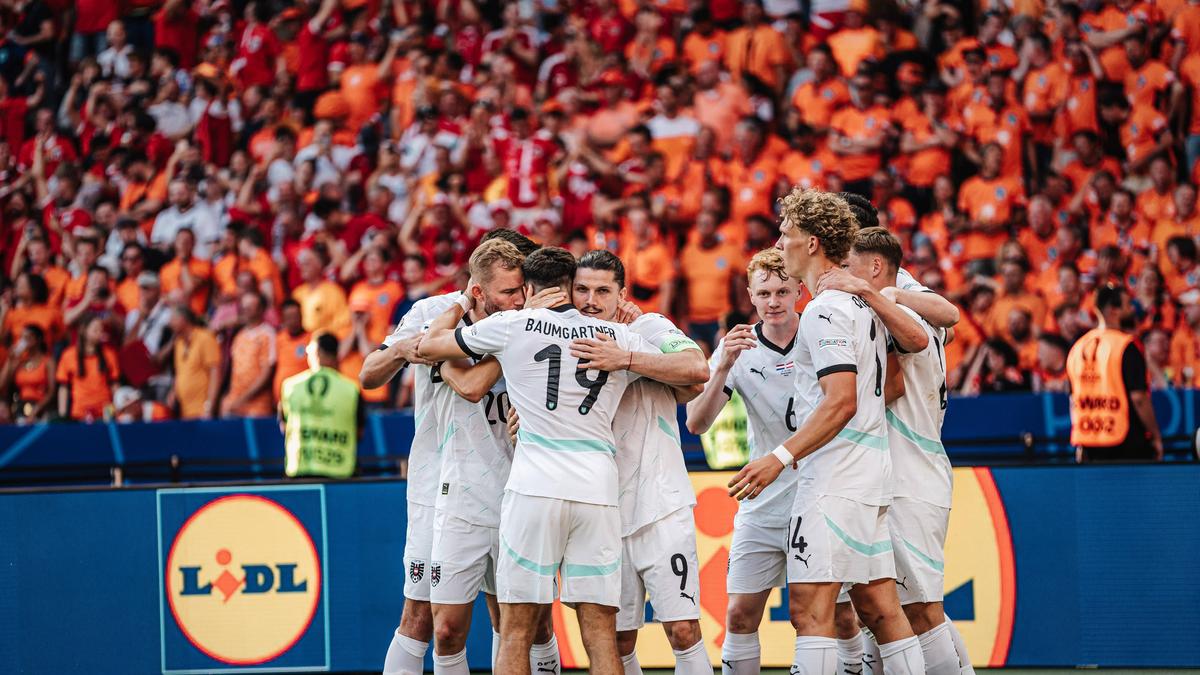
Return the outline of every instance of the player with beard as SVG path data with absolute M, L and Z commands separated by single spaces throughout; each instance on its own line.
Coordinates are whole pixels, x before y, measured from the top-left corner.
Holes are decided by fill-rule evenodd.
M 423 299 L 415 303 L 380 347 L 365 358 L 360 374 L 360 383 L 367 389 L 385 386 L 407 365 L 413 364 L 415 427 L 407 464 L 407 519 L 404 556 L 405 576 L 404 592 L 405 600 L 400 624 L 388 646 L 383 675 L 400 675 L 422 672 L 428 644 L 433 637 L 433 622 L 429 599 L 430 591 L 428 571 L 432 544 L 436 491 L 440 483 L 441 456 L 437 446 L 437 417 L 427 413 L 433 406 L 435 382 L 430 362 L 419 357 L 416 348 L 430 321 L 445 311 L 463 293 L 456 291 Z M 513 230 L 497 229 L 488 233 L 482 240 L 501 239 L 513 244 L 526 256 L 539 246 Z
M 797 400 L 803 420 L 796 432 L 767 456 L 750 462 L 730 482 L 730 494 L 740 499 L 755 498 L 791 464 L 800 464 L 789 542 L 802 559 L 788 561 L 789 605 L 797 635 L 792 672 L 802 674 L 832 673 L 838 668 L 834 620 L 835 604 L 843 582 L 853 585 L 849 593 L 861 618 L 880 643 L 881 657 L 889 674 L 922 673 L 925 667 L 920 645 L 900 607 L 896 592 L 894 564 L 886 514 L 890 498 L 890 469 L 884 409 L 886 338 L 880 319 L 861 299 L 840 291 L 817 292 L 802 314 L 797 364 Z M 783 199 L 780 244 L 788 275 L 798 277 L 809 289 L 816 289 L 821 275 L 840 266 L 849 251 L 858 225 L 844 199 L 829 193 L 797 189 Z
M 495 354 L 502 367 L 511 402 L 521 411 L 522 425 L 502 508 L 500 524 L 500 560 L 497 577 L 502 642 L 496 672 L 524 674 L 530 672 L 526 653 L 532 644 L 538 613 L 553 600 L 555 573 L 561 573 L 562 602 L 575 604 L 593 674 L 616 675 L 623 670 L 616 644 L 615 617 L 621 594 L 621 521 L 613 419 L 628 384 L 640 375 L 686 387 L 692 380 L 672 379 L 671 361 L 689 354 L 663 354 L 625 326 L 583 316 L 566 299 L 574 278 L 576 261 L 565 249 L 549 248 L 531 254 L 523 265 L 528 293 L 558 288 L 561 300 L 549 308 L 496 313 L 467 328 L 448 330 L 464 313 L 458 305 L 451 307 L 420 345 L 418 354 L 435 360 Z M 614 358 L 602 342 L 615 342 L 620 354 Z

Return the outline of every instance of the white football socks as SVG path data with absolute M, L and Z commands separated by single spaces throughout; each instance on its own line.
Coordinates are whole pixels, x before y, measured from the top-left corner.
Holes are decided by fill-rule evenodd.
M 920 642 L 917 636 L 894 641 L 879 646 L 884 675 L 925 675 L 925 665 Z
M 863 646 L 861 636 L 846 639 L 837 638 L 838 675 L 848 675 L 861 674 L 863 666 Z
M 862 659 L 863 667 L 862 675 L 882 675 L 883 669 L 879 646 L 875 640 L 873 634 L 868 630 L 864 629 L 861 634 L 861 641 L 863 648 L 863 655 Z
M 961 675 L 959 661 L 950 632 L 948 621 L 943 623 L 917 636 L 920 643 L 928 675 Z
M 449 655 L 440 655 L 435 653 L 434 658 L 434 671 L 435 675 L 470 675 L 470 671 L 467 663 L 466 652 L 465 648 L 457 653 Z
M 761 668 L 761 650 L 757 632 L 746 634 L 731 633 L 726 633 L 721 655 L 723 675 L 759 675 Z
M 536 675 L 540 673 L 551 673 L 555 675 L 561 675 L 561 668 L 558 644 L 556 638 L 552 633 L 549 641 L 543 644 L 536 644 L 532 645 L 529 653 L 530 657 L 530 671 Z
M 491 670 L 495 673 L 501 639 L 499 633 L 494 630 L 492 631 L 491 654 Z
M 976 675 L 966 648 L 965 641 L 947 614 L 945 617 L 945 624 L 949 626 L 949 630 L 959 661 L 960 671 L 961 675 Z
M 676 660 L 675 675 L 710 675 L 713 669 L 702 639 L 695 644 L 684 650 L 673 650 Z
M 642 675 L 642 671 L 637 656 L 636 649 L 635 651 L 621 657 L 624 675 Z
M 429 647 L 429 643 L 417 641 L 402 634 L 397 629 L 386 653 L 383 675 L 421 675 L 424 671 L 424 657 Z
M 826 675 L 836 672 L 838 665 L 837 642 L 836 638 L 807 636 L 798 636 L 795 640 L 795 652 L 790 675 Z

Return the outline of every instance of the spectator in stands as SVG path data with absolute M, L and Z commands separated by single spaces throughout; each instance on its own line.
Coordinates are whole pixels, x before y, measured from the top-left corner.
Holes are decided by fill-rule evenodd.
M 349 315 L 346 296 L 341 287 L 325 278 L 323 264 L 318 253 L 308 249 L 302 249 L 297 258 L 302 283 L 293 290 L 292 297 L 300 306 L 305 330 L 311 333 L 319 331 L 343 332 L 349 326 Z
M 697 220 L 694 236 L 680 254 L 679 267 L 682 279 L 686 286 L 688 309 L 687 333 L 698 341 L 703 342 L 709 352 L 713 350 L 722 334 L 721 320 L 730 310 L 730 282 L 738 268 L 742 267 L 743 259 L 739 250 L 733 245 L 720 239 L 716 232 L 716 218 L 711 211 L 701 212 Z
M 9 353 L 7 361 L 0 370 L 0 391 L 4 392 L 5 399 L 2 413 L 7 420 L 23 423 L 42 421 L 47 417 L 55 394 L 55 379 L 56 368 L 53 358 L 49 352 L 45 332 L 37 324 L 26 324 L 19 333 L 19 337 Z
M 26 327 L 32 325 L 40 329 L 47 345 L 56 343 L 64 334 L 63 315 L 59 307 L 50 303 L 49 288 L 41 275 L 34 273 L 23 273 L 15 278 L 11 300 L 8 296 L 0 297 L 0 326 L 4 335 L 10 338 L 20 336 Z
M 128 386 L 118 387 L 114 396 L 114 419 L 119 423 L 144 422 L 154 422 L 171 419 L 170 411 L 162 404 L 154 400 L 147 400 L 139 389 Z
M 221 353 L 215 336 L 185 304 L 176 304 L 172 310 L 170 326 L 175 336 L 173 344 L 174 364 L 174 384 L 169 406 L 177 409 L 179 419 L 212 419 L 217 411 L 217 403 L 221 385 Z
M 171 387 L 171 377 L 168 367 L 172 346 L 171 309 L 163 299 L 158 274 L 145 270 L 137 277 L 138 303 L 125 317 L 124 330 L 125 341 L 121 353 L 122 368 L 126 382 L 136 387 L 152 386 L 158 399 L 164 397 Z
M 1175 377 L 1170 365 L 1170 339 L 1166 332 L 1159 328 L 1152 328 L 1143 335 L 1142 340 L 1144 346 L 1147 372 L 1150 390 L 1154 391 L 1172 388 Z
M 1032 391 L 1037 392 L 1046 392 L 1065 393 L 1069 392 L 1069 383 L 1066 371 L 1066 360 L 1071 345 L 1060 335 L 1049 333 L 1044 333 L 1038 337 L 1037 346 L 1037 366 L 1032 378 Z
M 271 415 L 275 404 L 271 386 L 277 361 L 277 345 L 275 330 L 263 321 L 266 308 L 266 300 L 256 292 L 246 292 L 240 298 L 240 327 L 233 339 L 230 351 L 230 377 L 228 390 L 221 404 L 221 416 L 263 417 Z
M 90 422 L 101 419 L 112 402 L 113 390 L 120 376 L 116 352 L 109 344 L 105 322 L 102 317 L 93 315 L 80 318 L 76 341 L 65 349 L 58 361 L 55 378 L 58 385 L 58 412 L 60 417 L 73 420 Z
M 280 329 L 276 334 L 276 347 L 275 351 L 277 360 L 271 394 L 278 400 L 283 380 L 305 370 L 308 366 L 306 352 L 306 347 L 310 340 L 310 334 L 303 330 L 300 305 L 294 300 L 288 299 L 283 302 L 280 312 Z

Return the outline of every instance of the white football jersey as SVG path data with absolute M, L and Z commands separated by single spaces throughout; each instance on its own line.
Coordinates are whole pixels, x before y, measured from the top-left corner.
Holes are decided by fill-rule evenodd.
M 808 495 L 833 495 L 866 504 L 882 506 L 890 502 L 890 465 L 883 393 L 886 364 L 886 334 L 881 323 L 872 310 L 858 297 L 839 291 L 828 290 L 817 295 L 806 307 L 801 317 L 800 339 L 797 346 L 797 406 L 803 409 L 802 417 L 808 417 L 824 397 L 819 382 L 823 376 L 840 372 L 856 373 L 857 413 L 833 440 L 801 461 L 797 489 Z
M 731 368 L 725 383 L 725 394 L 730 397 L 736 389 L 744 402 L 748 419 L 748 439 L 751 460 L 765 456 L 794 433 L 806 416 L 798 416 L 795 397 L 797 373 L 796 349 L 799 343 L 799 332 L 788 345 L 777 345 L 764 336 L 761 322 L 753 328 L 759 346 L 742 352 Z M 795 493 L 797 472 L 788 467 L 780 476 L 753 499 L 739 502 L 736 519 L 746 519 L 763 527 L 786 527 L 791 514 Z M 714 372 L 722 357 L 725 343 L 722 339 L 710 359 L 710 372 Z
M 951 508 L 952 486 L 952 471 L 950 462 L 941 441 L 941 432 L 947 402 L 946 371 L 944 352 L 945 330 L 933 327 L 907 307 L 900 307 L 924 328 L 929 340 L 927 348 L 917 353 L 907 353 L 897 347 L 897 355 L 905 386 L 905 394 L 887 406 L 886 415 L 893 468 L 893 490 L 894 496 L 921 500 L 943 508 Z
M 630 385 L 619 405 L 613 427 L 617 448 L 616 461 L 619 480 L 619 504 L 622 521 L 622 536 L 627 536 L 647 525 L 659 521 L 679 509 L 696 504 L 694 492 L 684 461 L 677 419 L 678 406 L 672 387 L 647 379 L 639 379 Z M 673 353 L 688 349 L 701 349 L 662 314 L 649 313 L 638 317 L 628 328 L 663 353 Z
M 508 396 L 502 376 L 480 402 L 473 403 L 456 394 L 448 384 L 437 385 L 438 410 L 446 410 L 445 414 L 439 414 L 437 437 L 442 459 L 440 482 L 436 506 L 462 520 L 482 526 L 498 528 L 504 487 L 509 477 L 513 454 L 507 431 Z M 465 316 L 459 327 L 471 325 Z M 446 399 L 443 409 L 441 397 Z
M 440 380 L 431 366 L 409 365 L 413 372 L 414 436 L 409 450 L 407 484 L 407 498 L 410 502 L 434 507 L 439 483 L 441 456 L 437 441 L 437 416 L 434 412 L 434 387 Z M 387 348 L 396 342 L 424 333 L 431 322 L 457 301 L 460 291 L 426 298 L 417 301 L 403 317 L 392 334 L 385 338 L 383 345 Z
M 911 290 L 919 292 L 933 292 L 929 288 L 917 281 L 907 270 L 900 268 L 897 274 L 897 278 L 895 286 L 901 290 Z
M 569 304 L 551 309 L 524 309 L 497 313 L 469 327 L 457 329 L 455 335 L 462 350 L 475 359 L 493 353 L 500 362 L 505 376 L 509 398 L 520 414 L 521 424 L 512 468 L 506 489 L 526 495 L 613 506 L 618 506 L 618 477 L 615 459 L 616 445 L 611 425 L 628 384 L 638 377 L 629 371 L 607 372 L 587 369 L 569 352 L 572 340 L 607 335 L 623 349 L 651 353 L 660 353 L 626 326 L 584 316 Z

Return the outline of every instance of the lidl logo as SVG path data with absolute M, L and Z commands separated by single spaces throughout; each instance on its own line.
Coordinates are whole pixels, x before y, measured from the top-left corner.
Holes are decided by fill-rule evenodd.
M 158 495 L 162 593 L 162 657 L 164 673 L 271 670 L 328 670 L 328 643 L 323 486 L 315 485 L 233 491 L 161 490 Z

